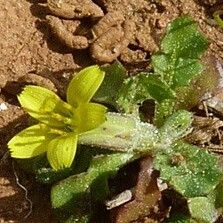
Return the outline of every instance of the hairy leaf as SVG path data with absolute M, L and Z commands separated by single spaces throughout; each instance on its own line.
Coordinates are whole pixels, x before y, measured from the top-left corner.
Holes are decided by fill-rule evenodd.
M 166 99 L 159 103 L 158 102 L 156 103 L 155 112 L 154 123 L 157 127 L 161 127 L 164 124 L 165 120 L 175 112 L 175 107 L 176 101 L 173 99 Z
M 66 219 L 73 215 L 76 220 L 81 219 L 86 213 L 90 213 L 91 205 L 93 203 L 91 194 L 95 194 L 93 190 L 95 182 L 107 182 L 104 180 L 115 174 L 118 169 L 133 159 L 135 155 L 131 154 L 116 153 L 109 155 L 102 155 L 94 158 L 87 172 L 72 176 L 62 181 L 58 184 L 53 187 L 51 193 L 51 199 L 53 208 L 55 209 L 63 215 L 65 215 L 64 218 Z M 96 188 L 97 190 L 102 191 L 106 190 L 106 185 L 100 188 Z M 79 211 L 82 210 L 82 212 Z
M 206 151 L 194 146 L 180 142 L 168 149 L 169 152 L 157 154 L 154 162 L 155 164 L 155 168 L 159 170 L 162 179 L 168 182 L 173 188 L 184 196 L 189 198 L 207 195 L 211 191 L 217 186 L 221 179 L 222 173 L 218 164 L 218 158 L 214 155 L 210 154 Z
M 154 75 L 150 73 L 139 73 L 138 75 L 131 77 L 127 78 L 124 83 L 120 91 L 119 97 L 117 101 L 117 102 L 122 109 L 127 113 L 133 113 L 138 110 L 138 108 L 141 104 L 141 103 L 147 99 L 152 98 L 159 102 L 163 101 L 165 99 L 171 99 L 175 97 L 174 91 L 172 91 L 166 83 L 161 81 L 158 76 Z
M 218 214 L 213 202 L 209 199 L 206 197 L 196 197 L 188 200 L 188 205 L 191 216 L 191 217 L 199 222 L 206 223 L 212 223 L 216 221 L 218 216 Z
M 112 105 L 112 106 L 117 107 L 117 105 L 116 100 L 117 100 L 120 89 L 122 87 L 124 80 L 126 77 L 126 71 L 122 64 L 118 62 L 116 62 L 111 65 L 104 67 L 100 68 L 105 72 L 105 77 L 100 87 L 96 93 L 93 98 L 93 100 L 98 102 L 100 103 Z
M 198 31 L 198 27 L 194 20 L 191 18 L 187 16 L 183 16 L 183 17 L 178 18 L 169 24 L 168 28 L 167 29 L 166 35 L 162 41 L 161 46 L 162 51 L 166 54 L 169 54 L 173 55 L 177 58 L 183 57 L 186 58 L 192 58 L 196 59 L 199 58 L 206 48 L 208 44 L 207 39 Z
M 141 77 L 142 81 L 142 82 L 145 87 L 147 94 L 151 96 L 153 98 L 158 102 L 161 102 L 166 99 L 171 99 L 175 98 L 175 92 L 172 90 L 170 88 L 166 83 L 160 80 L 158 76 L 154 75 L 148 75 L 146 76 L 144 75 Z M 148 96 L 147 97 L 148 99 Z
M 143 74 L 141 74 L 139 75 L 127 78 L 124 82 L 122 88 L 121 86 L 120 92 L 118 96 L 117 102 L 119 106 L 121 109 L 122 110 L 127 113 L 138 113 L 138 109 L 141 103 L 145 100 L 149 98 L 150 98 L 149 94 L 145 87 L 146 87 L 142 79 Z
M 182 138 L 186 135 L 191 131 L 192 118 L 192 114 L 189 112 L 184 110 L 180 110 L 176 112 L 173 115 L 168 118 L 164 124 L 159 130 L 159 134 L 160 140 L 165 147 L 166 145 L 166 147 L 175 141 Z
M 181 104 L 185 105 L 184 100 L 184 95 L 182 93 L 179 101 L 178 95 L 182 87 L 185 93 L 185 87 L 189 87 L 192 80 L 199 77 L 203 71 L 204 67 L 200 61 L 202 55 L 206 49 L 208 45 L 206 38 L 201 34 L 195 22 L 189 17 L 185 16 L 176 19 L 168 26 L 166 34 L 161 43 L 161 50 L 156 54 L 152 56 L 152 63 L 154 70 L 155 75 L 173 91 L 175 96 L 173 99 L 165 98 L 161 101 L 154 97 L 157 102 L 156 106 L 155 119 L 155 124 L 158 126 L 162 126 L 166 118 L 176 111 L 177 107 L 184 108 Z M 153 94 L 157 94 L 155 90 Z
M 97 128 L 90 131 L 84 133 L 79 136 L 79 141 L 81 144 L 99 146 L 108 150 L 109 149 L 114 151 L 125 152 L 147 153 L 151 152 L 157 142 L 158 138 L 158 131 L 156 127 L 148 123 L 142 123 L 139 119 L 132 115 L 127 115 L 115 113 L 108 113 L 106 117 L 107 121 Z

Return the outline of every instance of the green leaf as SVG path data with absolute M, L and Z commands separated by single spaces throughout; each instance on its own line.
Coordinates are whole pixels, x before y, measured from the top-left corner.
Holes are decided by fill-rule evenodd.
M 95 182 L 105 182 L 105 178 L 108 179 L 108 177 L 113 176 L 118 170 L 122 166 L 134 159 L 134 155 L 126 153 L 117 153 L 109 155 L 102 155 L 94 158 L 87 172 L 72 176 L 60 182 L 52 188 L 51 195 L 52 207 L 63 215 L 66 220 L 73 215 L 75 219 L 79 220 L 86 214 L 91 212 L 90 207 L 94 203 L 94 199 L 92 200 L 91 194 L 95 194 L 94 193 L 93 189 L 102 190 L 107 190 L 107 187 L 97 188 L 93 186 Z M 82 216 L 78 211 L 85 210 Z
M 156 155 L 155 162 L 155 168 L 160 171 L 160 177 L 164 180 L 170 185 L 178 192 L 184 196 L 189 198 L 194 197 L 205 196 L 217 186 L 220 181 L 222 177 L 222 172 L 218 164 L 218 158 L 214 155 L 210 154 L 206 151 L 194 146 L 180 142 L 165 151 L 167 152 L 160 153 Z
M 176 61 L 173 73 L 173 88 L 176 87 L 185 86 L 189 84 L 191 80 L 195 78 L 196 76 L 200 75 L 203 70 L 203 68 L 202 64 L 195 59 L 182 59 L 180 58 Z
M 52 184 L 57 182 L 70 176 L 72 172 L 71 169 L 72 168 L 64 168 L 56 171 L 49 167 L 47 168 L 43 167 L 45 168 L 40 168 L 35 172 L 36 176 L 36 181 L 43 184 Z
M 166 99 L 171 99 L 175 98 L 175 92 L 169 88 L 169 86 L 164 82 L 159 79 L 159 76 L 155 75 L 146 75 L 148 76 L 143 75 L 142 77 L 141 75 L 141 81 L 148 93 L 147 95 L 149 95 L 153 98 L 159 103 Z M 147 97 L 148 99 L 148 96 Z
M 156 103 L 155 112 L 154 122 L 155 126 L 160 127 L 164 124 L 166 119 L 174 113 L 175 109 L 174 107 L 176 102 L 175 101 L 174 99 L 166 99 L 159 103 Z
M 178 109 L 186 109 L 187 103 L 183 103 L 187 99 L 188 95 L 181 94 L 180 101 L 178 97 L 178 93 L 183 89 L 183 92 L 187 92 L 186 87 L 190 87 L 191 81 L 199 77 L 202 73 L 204 69 L 202 63 L 199 61 L 202 55 L 207 48 L 208 44 L 207 40 L 200 32 L 197 25 L 189 16 L 183 16 L 176 19 L 170 23 L 167 29 L 166 34 L 161 43 L 161 51 L 152 56 L 152 63 L 156 77 L 162 82 L 173 92 L 174 98 L 167 98 L 153 97 L 157 102 L 155 110 L 155 124 L 159 127 L 163 125 L 166 119 Z
M 162 51 L 166 54 L 175 55 L 176 58 L 182 57 L 187 58 L 195 59 L 199 58 L 206 48 L 207 48 L 208 44 L 207 39 L 198 31 L 198 27 L 196 23 L 195 23 L 193 19 L 187 16 L 183 16 L 183 17 L 178 18 L 171 22 L 167 29 L 166 35 L 162 41 L 161 46 Z
M 70 167 L 74 159 L 76 153 L 77 145 L 77 141 L 78 137 L 76 134 L 72 133 L 65 135 L 56 138 L 51 141 L 48 146 L 47 153 L 47 157 L 48 159 L 50 164 L 54 170 L 57 170 Z
M 214 192 L 215 194 L 215 204 L 216 208 L 223 208 L 223 182 L 220 182 L 220 183 L 216 188 Z
M 203 66 L 202 65 L 199 61 L 198 59 L 182 58 L 177 58 L 177 56 L 174 60 L 170 55 L 159 54 L 152 56 L 152 63 L 154 68 L 155 74 L 159 74 L 160 75 L 160 79 L 166 82 L 168 87 L 170 87 L 174 90 L 176 87 L 187 86 L 190 82 L 192 80 L 197 76 L 201 74 L 203 70 Z
M 192 118 L 192 113 L 189 112 L 184 110 L 179 110 L 176 112 L 168 118 L 164 124 L 159 130 L 159 136 L 162 143 L 162 144 L 167 146 L 171 143 L 177 140 L 182 138 L 188 134 L 192 129 L 191 130 Z
M 96 155 L 104 153 L 108 153 L 108 151 L 103 151 L 100 149 L 96 149 L 92 150 L 92 147 L 78 145 L 77 151 L 75 157 L 75 159 L 70 168 L 66 168 L 55 171 L 50 166 L 46 156 L 40 156 L 35 158 L 31 160 L 20 160 L 20 164 L 22 164 L 25 168 L 29 165 L 28 169 L 32 168 L 33 173 L 37 174 L 36 175 L 36 180 L 41 183 L 48 184 L 50 184 L 55 183 L 68 177 L 75 174 L 78 174 L 87 170 L 93 157 Z
M 173 68 L 172 62 L 171 59 L 172 59 L 169 55 L 165 55 L 163 52 L 159 52 L 153 55 L 152 54 L 151 61 L 154 71 L 155 75 L 159 76 L 160 74 L 160 79 L 164 81 L 166 81 L 167 84 L 170 84 L 171 80 L 172 82 L 171 77 L 169 77 L 171 72 L 170 72 Z
M 91 66 L 86 68 L 82 70 L 74 76 L 74 77 L 69 84 L 67 90 L 67 99 L 68 103 L 75 107 L 83 103 L 88 103 L 99 88 L 104 78 L 104 72 L 98 67 L 100 66 L 94 65 L 96 66 Z
M 138 113 L 138 109 L 141 103 L 145 100 L 149 98 L 151 98 L 146 88 L 145 89 L 145 84 L 143 83 L 142 76 L 145 74 L 139 74 L 139 75 L 127 78 L 124 82 L 122 87 L 121 88 L 117 99 L 117 103 L 121 110 L 128 114 L 134 113 Z
M 168 85 L 167 85 L 159 79 L 159 77 L 149 73 L 140 73 L 136 76 L 130 77 L 126 79 L 120 91 L 119 97 L 117 101 L 118 105 L 127 113 L 133 113 L 138 110 L 138 108 L 142 102 L 146 100 L 146 99 L 153 98 L 159 102 L 160 102 L 165 99 L 174 98 L 174 92 L 170 89 Z
M 118 62 L 116 62 L 111 65 L 105 67 L 101 67 L 101 68 L 105 73 L 105 77 L 100 87 L 96 93 L 93 98 L 93 100 L 100 103 L 112 105 L 112 106 L 117 107 L 117 105 L 116 101 L 119 94 L 119 91 L 123 84 L 123 82 L 126 77 L 126 71 L 122 64 Z
M 203 70 L 201 74 L 197 76 L 192 80 L 188 86 L 176 88 L 176 95 L 177 95 L 176 99 L 175 108 L 178 109 L 184 109 L 188 110 L 192 108 L 198 104 L 202 99 L 202 97 L 206 94 L 204 93 L 212 92 L 217 86 L 219 82 L 219 73 L 215 65 L 215 60 L 213 57 L 209 56 L 210 57 L 204 56 L 206 57 L 203 57 L 201 62 L 204 66 L 205 70 Z
M 216 209 L 212 201 L 211 201 L 206 197 L 193 197 L 195 198 L 190 198 L 188 201 L 188 205 L 191 216 L 191 217 L 199 222 L 206 223 L 212 223 L 216 221 L 218 216 L 217 210 Z
M 57 132 L 53 132 L 51 128 L 43 124 L 38 124 L 27 128 L 19 133 L 15 136 L 8 142 L 8 146 L 10 150 L 11 154 L 12 157 L 17 158 L 29 158 L 37 156 L 47 151 L 47 147 L 50 141 L 59 136 L 60 135 L 55 133 Z

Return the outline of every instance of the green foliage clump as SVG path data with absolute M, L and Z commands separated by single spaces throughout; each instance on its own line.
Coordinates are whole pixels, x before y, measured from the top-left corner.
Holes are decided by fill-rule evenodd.
M 165 35 L 161 43 L 161 47 L 159 52 L 152 56 L 152 64 L 154 71 L 153 73 L 141 73 L 134 77 L 125 80 L 125 84 L 121 90 L 120 97 L 118 100 L 120 106 L 122 106 L 124 110 L 129 112 L 131 107 L 137 103 L 143 102 L 145 99 L 152 98 L 156 101 L 156 108 L 154 122 L 156 126 L 162 126 L 166 118 L 179 109 L 188 109 L 192 106 L 196 105 L 202 95 L 215 85 L 216 81 L 212 74 L 206 72 L 204 77 L 211 76 L 208 83 L 205 86 L 195 83 L 200 86 L 199 91 L 193 83 L 200 78 L 205 71 L 204 63 L 201 63 L 201 58 L 208 45 L 208 43 L 206 39 L 199 31 L 196 23 L 189 17 L 184 16 L 173 21 L 168 27 Z M 126 97 L 127 91 L 132 92 Z M 190 91 L 193 91 L 193 95 L 191 95 Z

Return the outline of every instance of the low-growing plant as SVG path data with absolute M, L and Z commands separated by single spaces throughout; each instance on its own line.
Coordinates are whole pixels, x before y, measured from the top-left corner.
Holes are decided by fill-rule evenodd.
M 186 200 L 187 212 L 181 213 L 171 211 L 169 219 L 164 220 L 168 222 L 214 222 L 222 213 L 222 199 L 218 199 L 222 194 L 222 171 L 219 165 L 218 156 L 207 151 L 185 142 L 183 138 L 192 131 L 193 114 L 187 110 L 198 103 L 202 94 L 212 89 L 216 83 L 216 79 L 210 79 L 207 86 L 202 84 L 198 92 L 196 84 L 206 75 L 204 66 L 201 62 L 201 58 L 208 45 L 206 38 L 199 32 L 196 23 L 190 18 L 185 16 L 175 20 L 168 26 L 166 34 L 161 43 L 161 48 L 159 52 L 152 56 L 153 71 L 140 73 L 132 77 L 127 77 L 125 69 L 117 62 L 109 66 L 104 67 L 92 66 L 84 69 L 74 76 L 68 87 L 67 94 L 67 103 L 62 101 L 56 94 L 46 89 L 35 86 L 26 86 L 18 98 L 22 106 L 33 118 L 37 119 L 39 123 L 24 130 L 13 138 L 8 144 L 13 158 L 25 158 L 36 157 L 31 163 L 38 180 L 45 183 L 58 183 L 52 185 L 51 198 L 52 206 L 62 222 L 90 222 L 97 211 L 97 204 L 102 203 L 112 195 L 107 180 L 115 176 L 120 168 L 133 161 L 148 156 L 153 157 L 154 169 L 160 172 L 159 179 L 166 183 L 168 188 L 173 190 Z M 155 100 L 155 114 L 153 124 L 144 122 L 140 119 L 139 106 L 147 99 Z M 193 94 L 193 102 L 187 101 L 190 94 Z M 104 104 L 111 108 L 108 113 Z M 47 154 L 48 161 L 43 157 Z

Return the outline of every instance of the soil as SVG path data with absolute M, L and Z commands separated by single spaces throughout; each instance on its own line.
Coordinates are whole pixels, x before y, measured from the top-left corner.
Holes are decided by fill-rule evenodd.
M 64 18 L 64 14 L 56 14 L 50 7 L 46 7 L 46 0 L 12 0 L 8 1 L 0 0 L 1 9 L 0 14 L 0 46 L 1 50 L 0 57 L 0 143 L 1 147 L 0 152 L 0 223 L 27 222 L 32 223 L 43 222 L 41 223 L 57 222 L 52 215 L 49 198 L 49 188 L 36 184 L 34 179 L 19 169 L 15 162 L 10 159 L 6 144 L 11 137 L 27 125 L 27 116 L 19 106 L 16 97 L 24 85 L 28 83 L 40 85 L 57 92 L 62 98 L 69 79 L 76 70 L 96 62 L 104 63 L 111 62 L 118 58 L 127 65 L 132 64 L 137 68 L 148 66 L 151 53 L 157 51 L 160 39 L 167 24 L 173 19 L 182 14 L 189 14 L 197 21 L 202 32 L 207 36 L 210 41 L 209 51 L 222 63 L 223 59 L 223 31 L 215 23 L 212 17 L 213 10 L 223 8 L 220 0 L 199 1 L 191 0 L 167 0 L 163 1 L 149 0 L 134 0 L 107 0 L 81 1 L 83 5 L 81 10 L 88 8 L 89 12 L 83 12 L 82 16 L 72 15 L 72 18 Z M 97 9 L 97 13 L 92 13 L 92 7 Z M 58 26 L 52 25 L 55 18 Z M 64 36 L 59 32 L 62 26 Z M 28 193 L 28 201 L 23 185 Z M 113 12 L 119 10 L 115 17 Z M 109 39 L 115 37 L 111 44 Z M 73 41 L 81 41 L 76 43 L 72 45 Z M 32 204 L 32 210 L 30 204 L 30 200 Z

